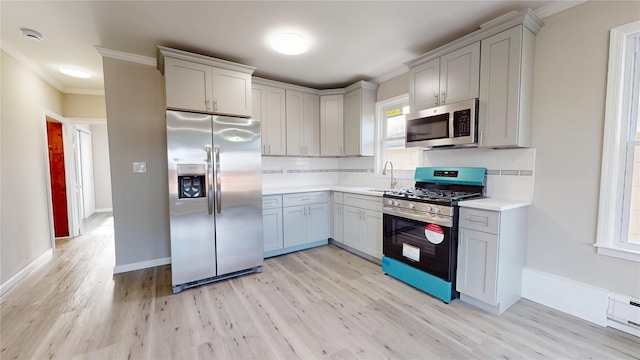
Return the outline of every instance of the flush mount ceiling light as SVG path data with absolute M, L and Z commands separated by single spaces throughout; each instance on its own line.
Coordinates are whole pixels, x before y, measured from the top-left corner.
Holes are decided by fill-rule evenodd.
M 291 33 L 281 33 L 273 36 L 270 43 L 273 49 L 280 53 L 287 55 L 298 55 L 306 52 L 308 48 L 308 43 L 306 39 L 301 36 L 297 34 Z
M 64 67 L 66 68 L 61 68 L 59 69 L 61 73 L 66 74 L 66 75 L 78 78 L 90 78 L 91 76 L 90 74 L 85 71 L 77 69 Z
M 42 41 L 43 39 L 43 35 L 40 33 L 34 30 L 26 28 L 21 28 L 21 30 L 23 33 L 23 35 L 32 40 L 37 41 Z

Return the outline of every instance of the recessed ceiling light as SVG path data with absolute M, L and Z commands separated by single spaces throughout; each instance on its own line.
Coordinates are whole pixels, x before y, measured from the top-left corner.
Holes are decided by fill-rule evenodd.
M 69 76 L 70 76 L 78 78 L 89 78 L 92 76 L 87 72 L 82 70 L 71 68 L 60 68 L 60 72 Z
M 32 40 L 37 41 L 42 41 L 43 39 L 43 35 L 40 33 L 34 30 L 26 28 L 21 28 L 21 30 L 23 33 L 23 35 Z
M 306 39 L 301 36 L 297 34 L 291 33 L 282 33 L 274 36 L 271 40 L 271 45 L 273 49 L 283 54 L 288 55 L 298 55 L 303 53 L 307 51 L 308 47 L 308 43 Z

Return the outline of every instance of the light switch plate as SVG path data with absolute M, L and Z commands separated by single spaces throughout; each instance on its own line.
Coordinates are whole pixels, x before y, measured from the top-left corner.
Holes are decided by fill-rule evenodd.
M 146 163 L 147 162 L 133 162 L 133 172 L 136 173 L 145 173 L 147 172 Z

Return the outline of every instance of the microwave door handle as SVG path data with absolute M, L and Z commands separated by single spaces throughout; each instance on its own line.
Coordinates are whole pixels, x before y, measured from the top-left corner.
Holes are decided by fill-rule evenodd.
M 454 115 L 455 111 L 450 111 L 449 114 L 449 138 L 453 138 L 455 137 L 454 128 Z

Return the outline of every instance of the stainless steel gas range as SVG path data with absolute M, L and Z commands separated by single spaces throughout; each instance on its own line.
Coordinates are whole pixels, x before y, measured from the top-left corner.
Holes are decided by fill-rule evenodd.
M 459 296 L 455 288 L 459 202 L 484 196 L 486 169 L 465 167 L 453 168 L 420 167 L 416 169 L 414 178 L 416 182 L 414 187 L 386 191 L 383 196 L 383 255 L 382 264 L 383 272 L 436 297 L 448 303 Z

